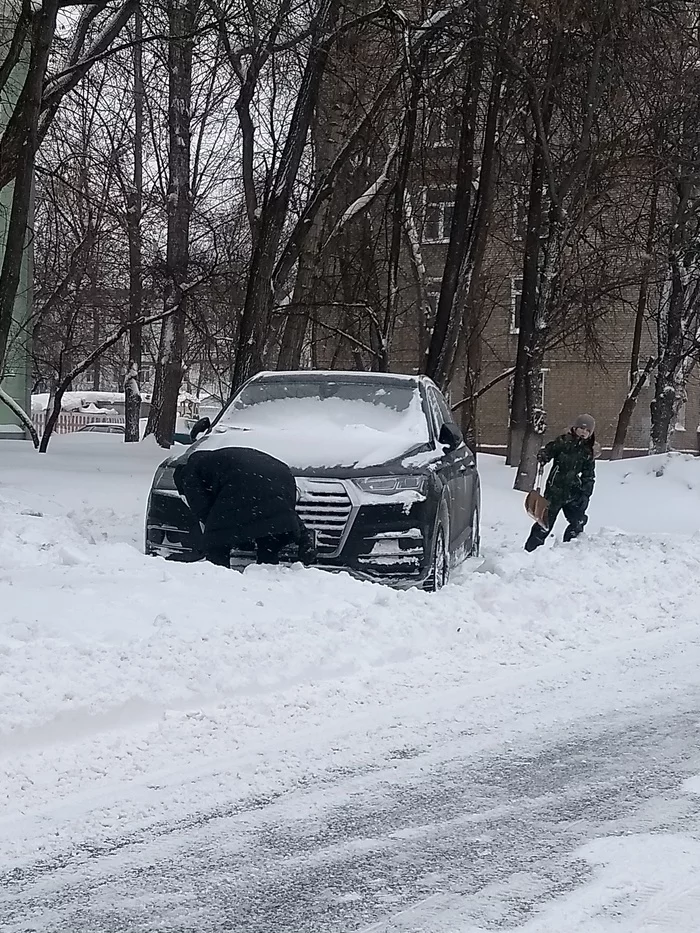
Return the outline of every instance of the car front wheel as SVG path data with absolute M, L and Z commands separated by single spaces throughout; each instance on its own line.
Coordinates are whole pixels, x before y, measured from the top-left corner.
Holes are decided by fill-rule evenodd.
M 479 557 L 481 549 L 480 524 L 480 507 L 477 505 L 473 511 L 472 518 L 470 544 L 468 555 L 468 557 Z
M 435 592 L 440 589 L 448 582 L 449 574 L 449 560 L 444 529 L 441 524 L 437 530 L 435 536 L 431 569 L 430 573 L 424 584 L 424 589 L 430 592 Z

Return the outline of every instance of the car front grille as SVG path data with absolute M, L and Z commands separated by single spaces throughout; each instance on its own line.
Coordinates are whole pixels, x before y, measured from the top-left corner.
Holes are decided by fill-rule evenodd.
M 349 531 L 353 510 L 353 506 L 344 483 L 337 480 L 300 477 L 296 479 L 299 496 L 297 503 L 297 513 L 308 528 L 315 531 L 317 548 L 320 557 L 334 557 L 339 554 Z

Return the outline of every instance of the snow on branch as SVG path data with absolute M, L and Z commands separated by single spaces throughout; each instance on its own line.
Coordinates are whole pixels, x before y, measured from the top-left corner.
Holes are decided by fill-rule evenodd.
M 456 403 L 452 406 L 452 410 L 455 411 L 471 401 L 476 401 L 497 384 L 513 375 L 515 371 L 515 367 L 510 367 L 491 380 L 475 392 Z
M 337 223 L 324 244 L 325 249 L 333 238 L 356 216 L 367 210 L 373 203 L 389 181 L 389 173 L 399 151 L 399 136 L 393 143 L 381 172 L 375 180 L 346 210 Z
M 30 435 L 35 449 L 39 447 L 39 440 L 37 432 L 29 416 L 16 401 L 13 397 L 11 397 L 0 385 L 0 399 L 19 419 L 25 427 Z

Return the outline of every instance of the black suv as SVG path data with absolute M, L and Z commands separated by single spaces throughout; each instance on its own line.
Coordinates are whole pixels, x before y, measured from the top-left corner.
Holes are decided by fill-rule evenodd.
M 203 419 L 192 428 L 193 444 L 183 453 L 165 460 L 157 469 L 149 497 L 146 520 L 146 553 L 176 560 L 199 560 L 201 529 L 173 484 L 173 471 L 193 450 L 232 446 L 250 447 L 262 450 L 289 464 L 297 480 L 298 513 L 315 536 L 320 566 L 401 587 L 418 585 L 431 590 L 443 586 L 454 563 L 479 553 L 480 486 L 474 453 L 466 446 L 445 399 L 434 383 L 426 377 L 372 373 L 300 371 L 261 373 L 250 379 L 213 422 Z M 232 552 L 232 567 L 242 567 L 255 560 L 252 551 Z

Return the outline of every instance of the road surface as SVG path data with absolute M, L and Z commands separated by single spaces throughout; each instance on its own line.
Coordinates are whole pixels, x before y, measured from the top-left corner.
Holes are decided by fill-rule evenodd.
M 647 932 L 691 933 L 700 918 L 700 798 L 688 790 L 699 771 L 700 694 L 686 693 L 607 716 L 597 716 L 523 742 L 511 742 L 482 754 L 463 754 L 468 740 L 413 754 L 412 749 L 399 749 L 385 767 L 334 778 L 236 811 L 205 814 L 155 832 L 126 834 L 108 846 L 85 847 L 46 864 L 28 865 L 1 878 L 0 927 L 6 933 L 89 930 L 93 933 L 229 931 L 248 933 L 469 933 L 494 930 Z M 627 885 L 621 877 L 637 856 L 646 868 L 632 870 Z M 581 848 L 593 844 L 605 869 Z M 676 867 L 668 880 L 665 874 L 671 859 Z

